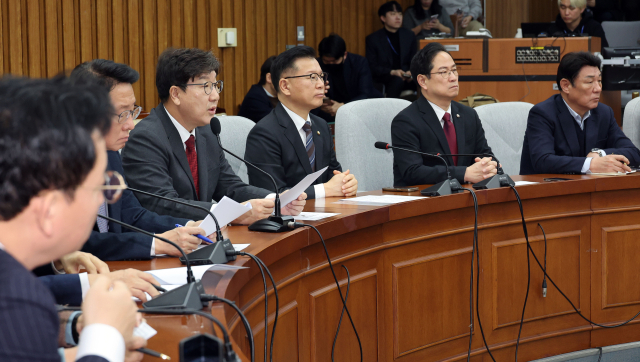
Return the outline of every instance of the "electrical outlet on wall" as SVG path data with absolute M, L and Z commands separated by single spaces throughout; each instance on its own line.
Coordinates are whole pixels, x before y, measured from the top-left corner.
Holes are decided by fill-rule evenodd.
M 237 28 L 218 28 L 218 47 L 237 47 Z

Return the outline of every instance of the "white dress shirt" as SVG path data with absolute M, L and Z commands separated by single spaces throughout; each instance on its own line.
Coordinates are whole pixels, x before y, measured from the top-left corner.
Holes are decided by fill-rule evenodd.
M 442 127 L 444 127 L 444 122 L 443 118 L 445 113 L 449 113 L 450 115 L 450 119 L 453 125 L 454 119 L 451 115 L 451 103 L 450 103 L 448 108 L 446 111 L 441 108 L 435 104 L 429 101 L 428 100 L 429 103 L 432 107 Z
M 588 111 L 584 117 L 583 117 L 576 112 L 568 105 L 564 99 L 563 100 L 563 101 L 567 107 L 570 113 L 581 129 L 582 130 L 584 131 L 584 123 L 586 119 L 590 116 L 590 110 Z M 590 165 L 592 160 L 592 157 L 586 157 L 585 161 L 581 170 L 581 173 L 586 174 L 591 173 L 590 169 Z

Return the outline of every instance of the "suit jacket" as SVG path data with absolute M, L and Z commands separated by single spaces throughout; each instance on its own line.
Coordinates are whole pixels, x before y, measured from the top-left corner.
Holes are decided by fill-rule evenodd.
M 103 260 L 150 259 L 150 254 L 152 242 L 152 238 L 146 235 L 128 229 L 109 221 L 109 232 L 100 233 L 96 223 L 88 241 L 82 246 L 82 251 L 90 253 Z M 175 228 L 176 223 L 183 225 L 190 220 L 186 219 L 159 215 L 142 207 L 132 191 L 124 190 L 119 200 L 113 204 L 108 204 L 108 216 L 115 219 L 153 233 L 162 233 Z M 124 172 L 120 155 L 117 151 L 108 151 L 108 165 L 107 169 L 119 172 L 124 178 Z
M 225 195 L 238 202 L 243 202 L 251 199 L 264 198 L 270 191 L 247 185 L 234 173 L 208 124 L 195 129 L 199 182 L 199 200 L 197 197 L 184 146 L 177 130 L 169 118 L 164 106 L 160 104 L 131 131 L 129 140 L 122 151 L 122 160 L 128 182 L 132 187 L 164 196 L 178 199 L 210 209 L 214 201 L 218 201 Z M 187 206 L 142 195 L 136 195 L 143 207 L 162 215 L 169 215 L 197 220 L 203 219 L 208 213 Z
M 253 84 L 245 96 L 241 105 L 238 115 L 250 119 L 255 122 L 259 121 L 273 110 L 273 106 L 268 96 L 261 84 Z
M 59 362 L 58 345 L 59 321 L 54 299 L 49 290 L 32 274 L 10 255 L 1 249 L 0 251 L 0 313 L 0 360 L 4 362 Z M 85 362 L 107 362 L 104 358 L 93 356 L 88 356 L 79 360 Z
M 274 110 L 253 127 L 248 136 L 246 144 L 245 158 L 271 175 L 274 179 L 278 186 L 278 193 L 291 188 L 312 172 L 305 146 L 295 125 L 281 103 Z M 336 158 L 330 131 L 326 122 L 315 115 L 311 114 L 312 131 L 316 155 L 316 171 L 328 166 L 330 167 L 313 183 L 318 184 L 327 182 L 333 175 L 333 170 L 341 170 L 341 166 Z M 248 171 L 249 180 L 252 185 L 269 189 L 274 188 L 270 178 L 249 166 Z M 313 185 L 305 190 L 309 199 L 315 198 L 315 191 Z
M 392 145 L 432 154 L 451 154 L 443 128 L 432 107 L 422 94 L 418 99 L 398 114 L 392 121 L 391 130 Z M 440 159 L 399 150 L 394 150 L 394 161 L 393 166 L 395 186 L 406 186 L 424 184 L 434 184 L 446 179 L 446 168 Z M 487 143 L 482 125 L 476 111 L 452 100 L 451 105 L 451 116 L 456 132 L 458 147 L 458 153 L 478 154 L 483 153 L 493 153 Z M 453 158 L 449 156 L 443 156 L 448 164 L 451 175 L 463 184 L 466 168 L 474 163 L 474 157 L 458 157 L 458 165 L 453 167 Z
M 543 174 L 580 173 L 586 158 L 586 154 L 580 154 L 580 147 L 577 133 L 574 125 L 575 121 L 561 95 L 557 94 L 534 106 L 529 113 L 521 157 L 520 173 L 524 175 L 531 174 Z M 608 154 L 614 153 L 626 156 L 633 166 L 640 164 L 640 152 L 624 134 L 616 122 L 612 110 L 609 106 L 599 103 L 597 107 L 591 110 L 590 116 L 585 121 L 586 138 L 585 149 L 588 154 L 592 148 L 601 148 Z
M 46 286 L 54 296 L 56 304 L 63 305 L 80 306 L 82 302 L 82 289 L 78 274 L 68 274 L 56 275 L 50 262 L 32 270 L 32 274 L 39 277 L 38 279 Z
M 383 77 L 389 74 L 392 69 L 393 63 L 393 51 L 383 28 L 371 34 L 366 37 L 366 59 L 368 60 L 374 82 L 383 82 Z M 410 63 L 417 50 L 415 36 L 412 31 L 402 27 L 398 29 L 400 41 L 400 55 L 401 69 L 406 72 L 410 70 Z
M 371 72 L 366 58 L 357 54 L 349 53 L 344 62 L 343 74 L 346 86 L 346 90 L 349 96 L 348 102 L 365 99 L 374 98 L 381 98 L 382 94 L 374 88 Z M 327 69 L 328 67 L 322 62 L 322 58 L 317 58 L 318 61 L 323 71 L 328 72 L 331 80 L 332 75 L 331 71 Z M 326 94 L 330 99 L 334 99 L 335 89 L 331 86 Z M 333 83 L 330 80 L 330 85 Z

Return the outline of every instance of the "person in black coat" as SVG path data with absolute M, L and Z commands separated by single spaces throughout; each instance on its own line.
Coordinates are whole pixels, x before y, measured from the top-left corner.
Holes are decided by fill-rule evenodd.
M 378 14 L 384 27 L 366 37 L 366 55 L 372 74 L 374 82 L 384 84 L 386 96 L 396 98 L 405 90 L 415 90 L 415 86 L 412 81 L 410 66 L 413 57 L 417 50 L 414 32 L 402 27 L 402 7 L 395 1 L 390 1 L 380 6 Z
M 255 122 L 257 122 L 268 114 L 277 105 L 278 101 L 273 83 L 272 83 L 270 71 L 271 65 L 276 56 L 270 56 L 262 65 L 260 71 L 260 79 L 258 84 L 252 85 L 242 101 L 238 115 L 250 119 Z
M 555 22 L 549 27 L 548 34 L 552 36 L 564 37 L 575 36 L 582 36 L 587 33 L 590 36 L 601 38 L 601 48 L 608 47 L 608 43 L 603 29 L 600 23 L 594 19 L 592 13 L 586 10 L 586 0 L 558 0 L 558 4 L 560 12 L 557 17 Z

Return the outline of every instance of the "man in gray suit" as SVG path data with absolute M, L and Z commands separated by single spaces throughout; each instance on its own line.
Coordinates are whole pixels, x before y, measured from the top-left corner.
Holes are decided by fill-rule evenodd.
M 236 219 L 235 223 L 248 224 L 271 215 L 274 207 L 271 191 L 245 184 L 232 170 L 209 125 L 211 119 L 215 114 L 223 83 L 216 80 L 219 67 L 219 62 L 212 53 L 195 48 L 170 49 L 164 51 L 159 57 L 156 74 L 156 84 L 161 102 L 130 134 L 130 138 L 122 151 L 123 166 L 129 183 L 132 187 L 168 197 L 179 199 L 208 208 L 225 196 L 240 202 L 250 202 L 252 210 Z M 143 207 L 156 213 L 198 220 L 203 218 L 207 213 L 187 206 L 142 195 L 137 195 Z M 307 196 L 303 193 L 297 200 L 281 208 L 284 215 L 298 215 L 302 210 Z

